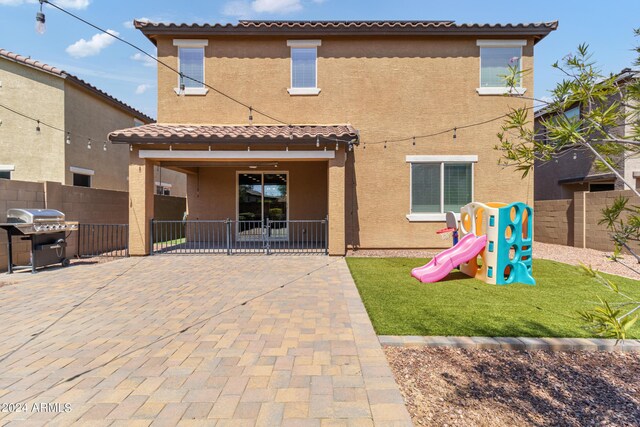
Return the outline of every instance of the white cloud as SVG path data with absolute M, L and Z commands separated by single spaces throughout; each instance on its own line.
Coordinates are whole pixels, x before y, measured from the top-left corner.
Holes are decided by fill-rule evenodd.
M 104 49 L 115 42 L 116 39 L 108 34 L 102 33 L 97 33 L 89 41 L 82 39 L 67 47 L 66 52 L 73 57 L 79 58 L 83 57 L 94 56 L 100 53 Z M 107 32 L 119 37 L 119 33 L 113 30 L 107 30 Z
M 302 10 L 302 5 L 299 0 L 254 0 L 251 5 L 253 10 L 258 13 L 274 13 L 281 14 L 295 12 Z
M 135 28 L 133 22 L 133 20 L 129 20 L 131 21 L 127 21 L 123 22 L 123 26 L 128 29 L 133 29 Z M 137 18 L 135 19 L 136 21 L 145 22 L 150 22 L 151 20 L 150 18 L 142 17 L 141 18 Z
M 146 55 L 144 55 L 141 53 L 137 53 L 130 57 L 132 60 L 141 62 L 145 67 L 155 67 L 157 64 L 157 62 L 151 58 Z
M 123 73 L 113 73 L 99 69 L 88 68 L 59 62 L 55 59 L 47 60 L 47 58 L 43 58 L 42 62 L 55 66 L 67 72 L 75 74 L 79 77 L 85 79 L 88 77 L 95 77 L 95 78 L 121 82 L 126 82 L 138 84 L 146 83 L 151 84 L 156 80 L 137 77 Z
M 90 4 L 90 0 L 58 0 L 54 3 L 61 7 L 71 9 L 79 9 L 77 10 L 86 9 Z M 38 0 L 0 0 L 0 5 L 16 6 L 28 3 L 33 4 L 38 3 Z
M 222 11 L 224 15 L 237 17 L 240 19 L 248 18 L 251 14 L 251 7 L 250 3 L 240 0 L 235 1 L 231 1 L 225 4 Z
M 66 8 L 79 9 L 85 9 L 89 6 L 90 2 L 90 0 L 57 0 L 55 3 L 59 6 Z
M 251 1 L 243 0 L 233 0 L 225 4 L 222 13 L 228 16 L 234 16 L 241 19 L 248 18 L 253 15 L 260 14 L 288 14 L 301 11 L 303 8 L 302 0 L 255 0 Z M 317 3 L 323 2 L 325 0 L 312 0 Z
M 143 94 L 148 91 L 151 87 L 150 85 L 146 84 L 142 84 L 138 85 L 135 91 L 135 94 L 139 95 Z

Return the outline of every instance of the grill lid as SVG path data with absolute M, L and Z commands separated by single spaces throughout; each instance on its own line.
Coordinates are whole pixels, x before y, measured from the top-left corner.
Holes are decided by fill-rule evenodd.
M 65 221 L 65 215 L 59 211 L 51 209 L 9 209 L 7 212 L 7 223 L 59 223 Z

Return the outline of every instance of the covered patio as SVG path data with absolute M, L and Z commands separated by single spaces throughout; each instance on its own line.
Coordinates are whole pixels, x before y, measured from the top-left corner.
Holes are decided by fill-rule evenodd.
M 146 255 L 156 253 L 325 253 L 339 256 L 345 254 L 345 168 L 347 152 L 358 140 L 358 133 L 351 125 L 190 125 L 152 124 L 113 132 L 109 137 L 112 143 L 130 144 L 129 192 L 130 196 L 129 211 L 130 228 L 129 245 L 131 255 Z M 153 217 L 154 166 L 161 166 L 187 174 L 187 211 L 183 221 L 155 221 Z

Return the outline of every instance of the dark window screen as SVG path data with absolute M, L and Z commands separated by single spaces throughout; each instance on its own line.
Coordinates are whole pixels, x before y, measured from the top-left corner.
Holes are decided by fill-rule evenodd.
M 74 186 L 85 187 L 91 187 L 91 176 L 87 175 L 78 174 L 74 173 L 73 176 L 73 184 Z

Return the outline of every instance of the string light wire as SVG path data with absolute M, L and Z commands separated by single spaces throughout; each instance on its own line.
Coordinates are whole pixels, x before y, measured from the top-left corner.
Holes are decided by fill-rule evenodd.
M 291 124 L 287 122 L 277 118 L 270 114 L 256 108 L 213 86 L 185 74 L 138 46 L 119 36 L 114 34 L 95 24 L 83 18 L 48 0 L 41 1 L 77 20 L 125 44 L 149 58 L 178 75 L 182 79 L 186 78 L 194 82 L 202 85 L 235 103 L 249 109 L 251 122 L 253 119 L 253 112 L 258 114 L 280 124 L 291 126 Z M 368 142 L 371 145 L 401 142 L 412 140 L 428 138 L 448 133 L 454 131 L 453 138 L 457 138 L 457 130 L 464 129 L 489 123 L 506 117 L 510 114 L 507 114 L 484 121 L 455 127 L 434 133 L 425 135 L 417 135 L 405 138 Z M 330 141 L 348 143 L 349 141 L 343 139 L 320 136 L 318 137 Z M 530 109 L 535 108 L 532 106 L 526 109 Z
M 254 108 L 250 105 L 204 82 L 189 76 L 181 72 L 160 59 L 134 44 L 119 36 L 102 28 L 97 25 L 90 22 L 79 16 L 48 0 L 43 0 L 43 2 L 58 10 L 103 33 L 108 35 L 121 42 L 127 45 L 153 60 L 159 64 L 175 73 L 184 79 L 185 78 L 202 85 L 222 96 L 252 111 L 278 123 L 287 125 L 287 123 L 261 110 Z
M 289 123 L 277 118 L 270 114 L 256 108 L 204 82 L 186 75 L 138 46 L 117 35 L 111 33 L 99 26 L 83 18 L 48 0 L 42 0 L 42 2 L 83 23 L 125 44 L 173 72 L 180 76 L 181 79 L 187 78 L 208 88 L 218 94 L 248 109 L 250 121 L 252 121 L 254 112 L 280 124 L 291 126 Z M 453 138 L 457 139 L 457 131 L 461 129 L 466 129 L 487 124 L 507 117 L 512 113 L 508 113 L 493 118 L 482 121 L 454 127 L 433 133 L 400 138 L 365 142 L 371 145 L 384 144 L 386 149 L 387 144 L 393 144 L 402 142 L 411 141 L 415 145 L 417 139 L 425 139 L 453 132 Z M 36 121 L 37 125 L 42 124 L 50 128 L 65 132 L 64 130 L 40 121 L 39 120 L 0 104 L 0 106 L 28 119 Z M 320 138 L 338 143 L 347 143 L 352 147 L 354 142 L 359 139 L 346 140 L 339 138 L 335 138 L 317 135 L 317 140 Z M 523 107 L 527 110 L 533 109 L 534 105 L 529 107 Z

